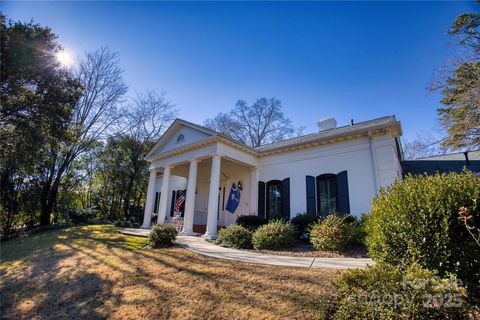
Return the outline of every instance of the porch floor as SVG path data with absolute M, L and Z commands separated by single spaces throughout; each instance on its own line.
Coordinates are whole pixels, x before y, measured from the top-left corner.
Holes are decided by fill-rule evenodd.
M 221 247 L 205 240 L 204 238 L 197 236 L 185 236 L 179 235 L 177 238 L 177 243 L 188 250 L 204 255 L 216 258 L 261 264 L 311 268 L 341 269 L 358 268 L 363 268 L 374 263 L 372 259 L 348 258 L 329 258 L 309 257 L 281 256 L 258 253 L 253 252 Z M 150 231 L 149 229 L 123 228 L 118 231 L 125 234 L 147 237 Z

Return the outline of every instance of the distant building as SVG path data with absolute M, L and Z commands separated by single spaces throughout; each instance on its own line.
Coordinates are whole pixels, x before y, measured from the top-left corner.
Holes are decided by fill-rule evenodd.
M 443 173 L 448 172 L 462 172 L 466 168 L 471 171 L 480 174 L 480 150 L 473 151 L 468 151 L 435 156 L 425 157 L 413 160 L 402 161 L 403 174 L 420 174 L 424 173 L 429 174 L 434 174 L 437 172 Z

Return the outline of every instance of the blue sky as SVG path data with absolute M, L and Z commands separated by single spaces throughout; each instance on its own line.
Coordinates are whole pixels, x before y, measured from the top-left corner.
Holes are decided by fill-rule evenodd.
M 306 126 L 305 133 L 315 132 L 317 119 L 335 117 L 340 125 L 348 124 L 351 118 L 360 121 L 393 114 L 403 123 L 404 138 L 411 139 L 421 130 L 431 131 L 437 124 L 436 110 L 440 99 L 438 94 L 429 94 L 426 89 L 435 69 L 441 66 L 454 51 L 446 31 L 457 15 L 463 12 L 478 11 L 478 5 L 473 2 L 192 2 L 3 2 L 2 10 L 10 18 L 24 21 L 33 18 L 35 22 L 50 26 L 59 37 L 59 42 L 77 55 L 104 45 L 119 53 L 125 78 L 130 88 L 130 94 L 147 89 L 167 92 L 168 97 L 180 110 L 180 117 L 201 124 L 205 119 L 229 110 L 239 98 L 252 102 L 259 97 L 276 97 L 283 102 L 285 114 L 298 126 Z

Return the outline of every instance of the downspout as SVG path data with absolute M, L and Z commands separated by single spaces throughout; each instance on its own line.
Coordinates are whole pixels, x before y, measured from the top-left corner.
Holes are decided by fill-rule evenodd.
M 465 165 L 468 170 L 470 162 L 469 160 L 469 156 L 468 155 L 469 151 L 465 151 L 464 153 L 465 161 Z
M 378 166 L 377 165 L 376 159 L 373 148 L 372 133 L 369 129 L 368 133 L 369 141 L 369 146 L 371 161 L 373 177 L 375 190 L 375 195 L 379 194 L 378 193 L 379 187 L 378 169 L 377 171 Z

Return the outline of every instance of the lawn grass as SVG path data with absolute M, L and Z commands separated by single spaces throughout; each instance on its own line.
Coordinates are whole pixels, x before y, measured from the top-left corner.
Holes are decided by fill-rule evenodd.
M 0 283 L 1 287 L 1 319 L 213 319 L 320 319 L 334 293 L 330 280 L 338 275 L 338 271 L 259 265 L 208 258 L 177 247 L 158 249 L 147 249 L 145 238 L 136 237 L 119 234 L 114 227 L 98 225 L 75 227 L 38 233 L 25 238 L 8 241 L 1 245 Z

